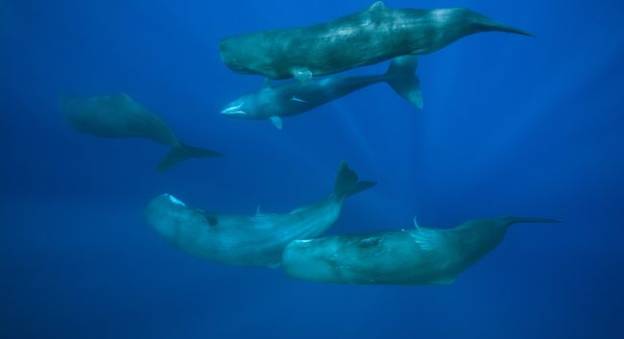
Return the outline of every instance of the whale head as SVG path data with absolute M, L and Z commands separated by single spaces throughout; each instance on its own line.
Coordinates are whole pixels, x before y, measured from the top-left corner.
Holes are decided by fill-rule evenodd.
M 231 118 L 239 119 L 258 120 L 266 119 L 279 113 L 281 108 L 280 103 L 274 91 L 271 87 L 266 86 L 258 91 L 244 95 L 228 104 L 221 110 L 221 114 L 225 115 Z

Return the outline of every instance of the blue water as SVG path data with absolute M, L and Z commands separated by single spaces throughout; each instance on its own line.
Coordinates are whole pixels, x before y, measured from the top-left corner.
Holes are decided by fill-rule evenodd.
M 218 114 L 222 105 L 262 84 L 262 78 L 231 73 L 221 62 L 217 50 L 218 39 L 237 33 L 320 22 L 365 8 L 371 1 L 197 1 L 131 0 L 79 1 L 0 1 L 0 145 L 0 338 L 620 338 L 623 319 L 624 215 L 624 96 L 621 89 L 624 76 L 624 3 L 620 1 L 559 0 L 545 1 L 388 1 L 388 7 L 468 7 L 536 34 L 536 39 L 493 33 L 470 36 L 438 52 L 419 59 L 425 105 L 423 112 L 416 111 L 384 85 L 371 87 L 299 117 L 285 120 L 284 131 L 278 131 L 268 122 L 232 121 Z M 515 225 L 501 246 L 459 277 L 453 285 L 416 287 L 326 285 L 292 280 L 278 270 L 229 267 L 202 261 L 172 248 L 145 224 L 142 208 L 157 194 L 169 192 L 205 210 L 253 214 L 259 204 L 263 211 L 285 211 L 322 198 L 330 192 L 339 161 L 345 160 L 365 178 L 377 180 L 378 186 L 349 200 L 338 223 L 328 233 L 335 234 L 408 227 L 414 215 L 422 226 L 450 227 L 469 219 L 513 214 L 559 218 L 561 225 Z M 152 169 L 166 150 L 146 140 L 101 140 L 69 129 L 58 106 L 59 95 L 100 95 L 125 92 L 167 120 L 184 140 L 226 153 L 226 158 L 189 161 L 162 175 Z M 382 73 L 385 64 L 355 72 Z

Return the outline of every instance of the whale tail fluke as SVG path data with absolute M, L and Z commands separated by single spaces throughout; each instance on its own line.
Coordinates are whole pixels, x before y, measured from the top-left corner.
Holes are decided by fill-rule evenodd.
M 188 159 L 195 158 L 217 157 L 221 157 L 223 155 L 221 153 L 214 151 L 198 147 L 187 145 L 183 143 L 179 143 L 174 145 L 157 166 L 157 171 L 163 172 L 171 168 L 179 163 Z
M 358 193 L 370 188 L 374 186 L 377 183 L 370 181 L 359 181 L 359 178 L 356 172 L 349 168 L 346 162 L 343 161 L 340 165 L 335 183 L 334 189 L 334 193 L 337 198 L 342 199 Z
M 393 59 L 385 75 L 386 82 L 393 88 L 395 92 L 405 99 L 417 108 L 422 110 L 423 104 L 422 94 L 420 86 L 420 81 L 416 74 L 417 62 L 417 58 L 414 56 L 404 56 Z

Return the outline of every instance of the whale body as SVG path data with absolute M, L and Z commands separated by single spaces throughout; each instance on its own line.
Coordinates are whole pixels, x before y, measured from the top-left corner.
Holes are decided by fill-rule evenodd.
M 62 98 L 61 107 L 70 125 L 77 131 L 104 138 L 141 138 L 151 140 L 157 143 L 170 146 L 170 150 L 157 166 L 159 170 L 164 171 L 189 158 L 196 158 L 222 156 L 218 152 L 185 144 L 181 142 L 165 122 L 126 94 L 119 94 L 107 96 L 81 97 L 71 97 Z
M 216 262 L 232 265 L 272 267 L 279 265 L 284 247 L 293 240 L 318 236 L 332 226 L 338 218 L 345 198 L 374 186 L 373 182 L 359 181 L 357 174 L 342 162 L 337 176 L 333 193 L 327 198 L 316 203 L 296 209 L 286 214 L 269 214 L 259 213 L 249 216 L 215 214 L 191 207 L 169 194 L 160 195 L 151 201 L 146 210 L 147 222 L 163 237 L 176 247 L 193 255 Z
M 385 75 L 341 77 L 336 76 L 319 79 L 313 79 L 304 82 L 294 81 L 278 86 L 267 85 L 257 92 L 245 95 L 227 105 L 221 113 L 233 118 L 256 120 L 270 119 L 277 128 L 282 129 L 282 117 L 300 114 L 337 99 L 368 86 L 382 82 L 386 82 L 400 95 L 417 108 L 422 108 L 422 98 L 419 81 L 415 74 L 416 64 L 416 57 L 408 56 L 394 59 Z
M 510 225 L 517 223 L 552 223 L 558 221 L 542 218 L 506 217 L 502 218 L 473 220 L 451 229 L 435 229 L 416 226 L 414 229 L 352 236 L 345 235 L 294 241 L 288 245 L 284 252 L 282 266 L 286 273 L 292 277 L 311 281 L 348 284 L 448 284 L 453 282 L 458 275 L 496 247 L 503 239 Z
M 438 50 L 463 37 L 480 32 L 495 31 L 527 35 L 531 34 L 506 25 L 499 24 L 476 12 L 463 8 L 452 8 L 427 10 L 419 9 L 389 9 L 379 0 L 367 10 L 325 23 L 301 28 L 279 29 L 241 35 L 223 39 L 220 43 L 220 52 L 223 62 L 234 71 L 242 73 L 262 75 L 272 79 L 285 79 L 294 77 L 303 80 L 315 76 L 336 73 L 357 67 L 374 64 L 400 56 L 428 54 Z

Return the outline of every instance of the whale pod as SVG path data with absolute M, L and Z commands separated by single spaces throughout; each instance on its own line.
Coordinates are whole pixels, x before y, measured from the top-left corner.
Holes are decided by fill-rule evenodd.
M 473 220 L 451 229 L 436 229 L 421 227 L 415 224 L 414 229 L 389 232 L 383 232 L 361 235 L 343 235 L 294 241 L 286 247 L 282 260 L 282 267 L 289 276 L 310 281 L 347 284 L 448 284 L 453 282 L 458 275 L 496 247 L 502 240 L 509 226 L 515 223 L 553 223 L 557 220 L 539 218 L 504 217 L 504 218 Z

